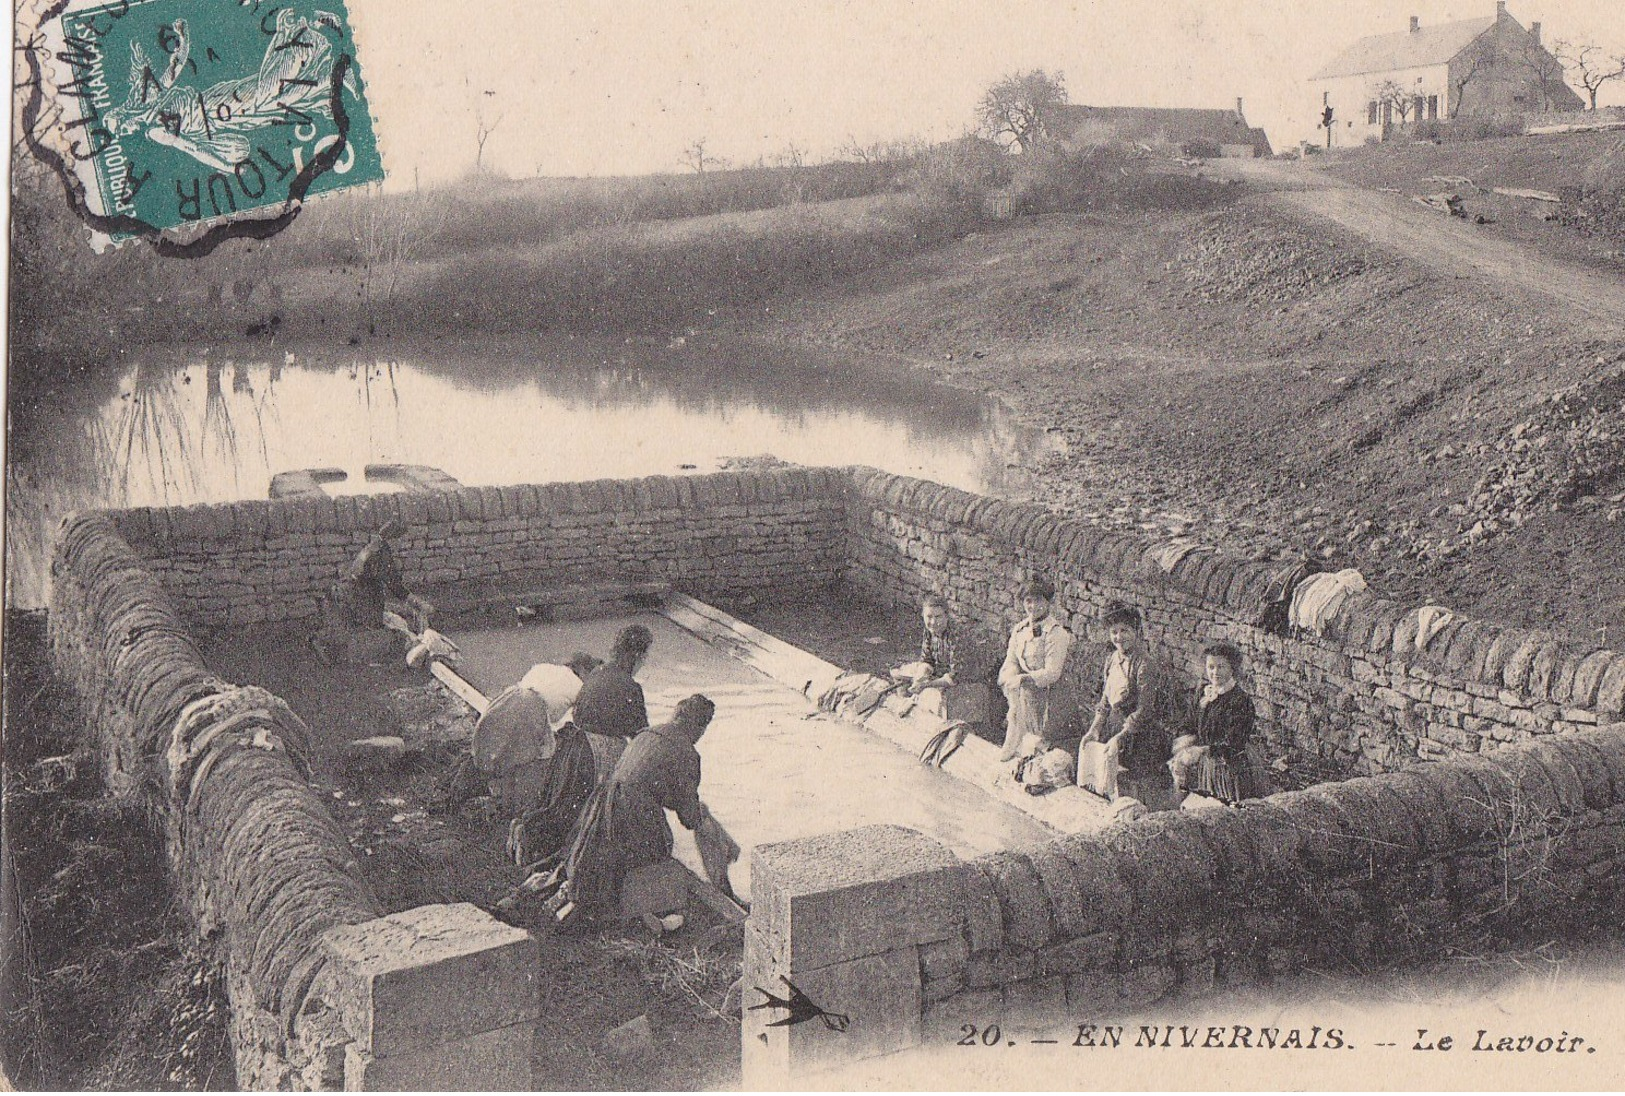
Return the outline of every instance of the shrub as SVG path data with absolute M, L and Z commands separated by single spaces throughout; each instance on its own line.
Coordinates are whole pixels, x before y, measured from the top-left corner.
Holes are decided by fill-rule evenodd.
M 1077 148 L 1050 145 L 1019 157 L 1010 187 L 1015 211 L 1030 214 L 1096 209 L 1181 209 L 1206 208 L 1235 193 L 1235 188 L 1177 170 L 1162 170 L 1168 165 L 1122 142 Z
M 1460 118 L 1456 119 L 1428 119 L 1416 122 L 1402 128 L 1402 132 L 1416 140 L 1427 141 L 1436 143 L 1474 141 L 1503 137 L 1523 136 L 1525 129 L 1524 121 L 1520 118 L 1494 119 L 1484 118 Z
M 974 221 L 980 218 L 984 199 L 992 191 L 1007 184 L 1012 174 L 1012 157 L 995 143 L 974 136 L 934 146 L 906 179 L 910 189 L 928 206 L 966 221 Z

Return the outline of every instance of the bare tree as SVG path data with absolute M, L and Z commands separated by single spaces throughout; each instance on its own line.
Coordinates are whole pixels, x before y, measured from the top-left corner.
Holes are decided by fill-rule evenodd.
M 698 174 L 703 174 L 709 169 L 726 167 L 726 162 L 722 158 L 711 154 L 708 150 L 708 138 L 702 136 L 695 140 L 682 151 L 681 163 Z
M 505 117 L 505 113 L 497 113 L 494 118 L 488 118 L 484 100 L 495 97 L 496 92 L 488 90 L 482 93 L 476 103 L 475 117 L 476 125 L 476 158 L 475 169 L 477 174 L 484 174 L 483 154 L 488 141 Z
M 1391 116 L 1401 127 L 1408 121 L 1416 104 L 1414 93 L 1392 80 L 1386 80 L 1374 86 L 1370 94 L 1379 104 L 1388 107 Z
M 878 158 L 880 146 L 878 142 L 866 145 L 861 142 L 853 135 L 849 134 L 837 151 L 837 156 L 845 161 L 867 164 Z
M 359 256 L 360 291 L 364 317 L 369 334 L 376 334 L 377 321 L 387 313 L 401 279 L 407 268 L 444 229 L 447 210 L 439 202 L 418 192 L 407 195 L 384 196 L 377 187 L 369 187 L 366 191 L 352 196 L 350 231 Z
M 1625 56 L 1606 54 L 1603 48 L 1592 42 L 1559 39 L 1554 41 L 1552 53 L 1574 81 L 1587 93 L 1590 110 L 1596 110 L 1599 90 L 1608 82 L 1625 77 Z
M 1564 78 L 1564 65 L 1533 36 L 1526 36 L 1512 52 L 1514 62 L 1528 77 L 1527 84 L 1533 88 L 1538 96 L 1538 110 L 1545 111 L 1552 110 L 1555 92 L 1560 90 L 1568 91 Z
M 1027 152 L 1046 135 L 1048 124 L 1057 108 L 1069 102 L 1062 72 L 1049 73 L 1040 68 L 1003 77 L 986 90 L 977 108 L 977 116 L 983 133 L 991 139 Z
M 786 168 L 798 169 L 805 166 L 807 152 L 793 141 L 787 143 L 783 149 L 774 155 L 773 160 L 774 166 Z
M 1451 62 L 1449 76 L 1450 90 L 1447 116 L 1453 120 L 1459 116 L 1467 88 L 1482 76 L 1486 76 L 1493 65 L 1493 50 L 1480 42 L 1475 42 L 1463 60 L 1462 56 Z

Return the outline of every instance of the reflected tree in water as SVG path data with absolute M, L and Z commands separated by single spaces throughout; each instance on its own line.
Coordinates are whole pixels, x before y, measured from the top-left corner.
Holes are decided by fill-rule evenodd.
M 229 468 L 233 490 L 240 488 L 239 450 L 235 424 L 221 384 L 223 364 L 212 360 L 205 363 L 206 385 L 201 447 L 206 465 L 210 470 Z
M 92 462 L 105 481 L 119 483 L 118 497 L 107 501 L 117 505 L 128 505 L 140 500 L 151 500 L 165 506 L 196 497 L 198 469 L 186 408 L 177 386 L 177 379 L 189 380 L 188 375 L 140 362 L 135 369 L 130 390 L 115 416 L 110 447 L 92 443 Z

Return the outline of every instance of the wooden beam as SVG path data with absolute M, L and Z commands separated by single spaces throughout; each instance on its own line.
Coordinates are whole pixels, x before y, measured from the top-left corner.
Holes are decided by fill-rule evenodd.
M 433 676 L 439 680 L 478 715 L 483 715 L 489 706 L 489 701 L 480 691 L 470 684 L 444 663 L 436 659 L 431 661 L 430 670 Z

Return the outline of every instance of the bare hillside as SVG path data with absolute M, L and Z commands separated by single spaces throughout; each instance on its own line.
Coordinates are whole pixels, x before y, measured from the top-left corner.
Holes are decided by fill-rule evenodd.
M 1425 599 L 1511 621 L 1563 628 L 1586 640 L 1625 636 L 1625 455 L 1625 344 L 1610 326 L 1493 279 L 1452 277 L 1266 192 L 1239 199 L 1215 211 L 1025 218 L 875 271 L 813 297 L 776 303 L 766 328 L 780 337 L 842 345 L 910 361 L 957 381 L 1000 393 L 1032 420 L 1067 437 L 1070 453 L 1041 470 L 1046 500 L 1100 521 L 1186 531 L 1253 556 L 1300 550 L 1330 565 L 1359 567 L 1377 588 L 1402 599 Z

